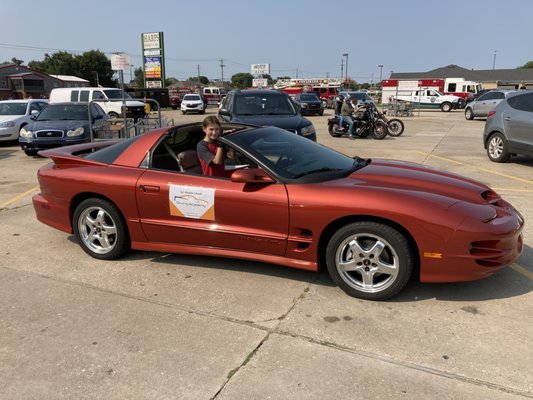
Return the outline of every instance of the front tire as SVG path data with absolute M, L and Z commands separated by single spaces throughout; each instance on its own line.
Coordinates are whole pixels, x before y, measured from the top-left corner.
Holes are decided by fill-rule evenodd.
M 373 138 L 377 140 L 381 140 L 385 138 L 389 132 L 388 131 L 388 126 L 385 122 L 381 121 L 376 121 L 374 128 L 371 130 L 370 134 Z
M 505 162 L 509 160 L 510 156 L 507 140 L 505 138 L 501 133 L 494 133 L 489 137 L 487 147 L 487 154 L 489 159 L 493 162 Z
M 28 156 L 32 157 L 37 156 L 38 150 L 25 150 L 24 153 Z
M 468 120 L 473 120 L 474 118 L 473 110 L 469 107 L 465 109 L 465 119 Z
M 130 247 L 130 242 L 126 224 L 118 208 L 112 203 L 106 200 L 97 198 L 91 198 L 83 201 L 76 207 L 73 217 L 73 224 L 74 232 L 79 244 L 84 251 L 91 256 L 98 259 L 112 260 L 118 258 L 128 251 Z
M 443 112 L 450 112 L 452 110 L 452 106 L 451 103 L 447 102 L 445 102 L 441 104 L 441 107 L 440 107 Z
M 382 300 L 392 297 L 403 289 L 409 280 L 413 271 L 414 261 L 413 251 L 406 237 L 394 228 L 381 223 L 369 221 L 360 221 L 343 226 L 331 237 L 326 250 L 326 263 L 328 271 L 333 281 L 350 296 L 370 300 Z
M 390 119 L 388 122 L 388 132 L 390 136 L 395 137 L 402 135 L 402 134 L 404 130 L 404 122 L 399 119 L 393 118 L 395 119 Z

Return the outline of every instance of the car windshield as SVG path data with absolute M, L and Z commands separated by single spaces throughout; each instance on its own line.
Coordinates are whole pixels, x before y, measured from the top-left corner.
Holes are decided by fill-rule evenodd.
M 131 99 L 131 96 L 125 92 L 119 89 L 115 89 L 117 90 L 104 90 L 104 92 L 108 98 L 109 99 L 120 99 L 124 98 L 127 99 Z
M 263 94 L 245 94 L 237 96 L 236 97 L 235 111 L 236 115 L 295 115 L 296 111 L 289 99 L 289 97 L 278 93 L 265 93 Z
M 40 113 L 37 118 L 37 121 L 54 120 L 88 120 L 88 109 L 87 105 L 81 104 L 77 105 L 53 104 L 45 107 Z
M 183 100 L 201 100 L 200 96 L 198 95 L 185 95 L 183 98 Z
M 346 95 L 347 93 L 350 97 L 355 99 L 359 101 L 370 101 L 372 100 L 370 96 L 365 92 L 347 92 Z
M 301 95 L 300 98 L 303 101 L 319 101 L 318 97 L 316 95 L 312 95 L 309 94 L 305 95 Z
M 10 103 L 6 102 L 7 103 L 1 103 L 0 106 L 0 115 L 25 115 L 27 106 L 27 103 L 23 103 L 15 102 Z
M 341 178 L 366 165 L 366 162 L 358 158 L 354 159 L 325 146 L 298 135 L 292 134 L 282 129 L 274 127 L 266 127 L 235 134 L 226 138 L 247 151 L 268 169 L 285 180 L 301 183 L 317 182 Z

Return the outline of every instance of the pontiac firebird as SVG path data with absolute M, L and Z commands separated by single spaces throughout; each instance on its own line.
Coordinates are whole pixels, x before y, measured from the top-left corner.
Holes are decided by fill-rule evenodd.
M 458 175 L 403 161 L 353 158 L 279 128 L 242 125 L 225 125 L 219 141 L 227 148 L 226 177 L 202 176 L 195 150 L 203 135 L 200 122 L 158 129 L 126 140 L 96 142 L 43 151 L 39 154 L 53 160 L 38 170 L 40 193 L 32 197 L 37 219 L 47 225 L 74 235 L 85 252 L 98 259 L 117 259 L 131 249 L 246 259 L 315 271 L 324 266 L 336 284 L 349 295 L 369 300 L 384 300 L 400 292 L 412 276 L 423 282 L 453 282 L 474 280 L 489 276 L 516 260 L 522 252 L 523 217 L 512 206 L 486 185 Z

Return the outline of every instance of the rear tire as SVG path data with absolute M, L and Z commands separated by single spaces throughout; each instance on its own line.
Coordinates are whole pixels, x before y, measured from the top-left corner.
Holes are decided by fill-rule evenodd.
M 106 200 L 98 198 L 90 198 L 81 202 L 76 208 L 74 212 L 72 224 L 74 232 L 80 246 L 86 253 L 95 258 L 100 259 L 110 260 L 118 258 L 130 249 L 130 241 L 126 224 L 118 208 L 112 203 Z
M 374 128 L 370 133 L 370 134 L 372 138 L 377 140 L 381 140 L 385 138 L 389 132 L 388 131 L 388 126 L 385 122 L 381 121 L 376 121 Z
M 339 129 L 338 121 L 334 123 L 328 124 L 328 130 L 329 134 L 333 137 L 341 137 L 342 135 L 343 134 L 338 131 Z
M 491 135 L 488 140 L 487 145 L 487 154 L 489 159 L 493 162 L 505 162 L 509 160 L 510 156 L 507 140 L 505 138 L 501 133 L 498 132 Z

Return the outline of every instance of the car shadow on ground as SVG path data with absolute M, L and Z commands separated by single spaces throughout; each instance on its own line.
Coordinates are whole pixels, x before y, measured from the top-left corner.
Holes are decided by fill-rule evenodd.
M 445 301 L 469 301 L 473 302 L 518 297 L 533 291 L 533 279 L 519 272 L 510 266 L 492 276 L 477 281 L 446 283 L 421 283 L 414 277 L 400 293 L 389 300 L 393 302 L 412 302 L 433 299 Z M 243 260 L 169 253 L 161 253 L 133 251 L 121 260 L 145 260 L 157 264 L 174 265 L 178 268 L 182 265 L 198 268 L 221 269 L 231 271 L 238 271 L 287 279 L 323 286 L 332 287 L 336 286 L 325 269 L 318 272 L 290 268 L 272 264 Z M 533 248 L 524 245 L 524 251 L 517 264 L 522 268 L 533 273 L 533 254 Z
M 18 146 L 18 141 L 6 141 L 4 142 L 0 142 L 0 160 L 5 159 L 7 159 L 13 157 L 15 153 L 16 153 L 21 150 Z M 17 146 L 17 148 L 11 148 L 9 147 L 14 147 L 12 146 Z

